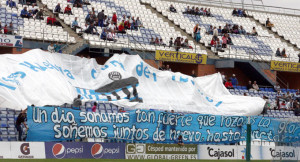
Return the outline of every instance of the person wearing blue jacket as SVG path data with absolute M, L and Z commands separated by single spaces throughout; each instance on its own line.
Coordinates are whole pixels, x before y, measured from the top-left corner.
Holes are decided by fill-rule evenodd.
M 27 7 L 24 7 L 24 8 L 21 12 L 20 16 L 23 18 L 29 18 L 29 14 L 27 10 Z
M 234 73 L 231 78 L 230 78 L 233 86 L 237 86 L 238 85 L 238 81 Z

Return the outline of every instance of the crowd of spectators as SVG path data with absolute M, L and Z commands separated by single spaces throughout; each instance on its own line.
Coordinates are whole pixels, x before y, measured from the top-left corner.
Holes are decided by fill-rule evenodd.
M 233 8 L 235 9 L 232 11 L 232 15 L 235 16 L 243 17 L 247 17 L 247 15 L 246 10 L 240 9 Z
M 160 69 L 158 70 L 167 71 L 172 71 L 169 65 L 168 64 L 166 65 L 162 64 L 162 66 L 158 68 Z
M 218 27 L 213 27 L 211 24 L 207 30 L 207 34 L 214 35 L 219 36 L 217 35 L 227 34 L 232 33 L 230 34 L 235 34 L 248 35 L 257 36 L 258 34 L 255 27 L 253 27 L 251 33 L 247 32 L 243 27 L 244 26 L 240 26 L 236 24 L 227 24 L 227 22 L 223 28 L 220 25 L 218 29 L 216 28 Z
M 0 34 L 3 34 L 14 35 L 14 28 L 12 22 L 8 25 L 6 23 L 3 27 L 0 21 Z
M 280 51 L 279 47 L 276 51 L 276 56 L 278 57 L 282 57 L 287 58 L 287 55 L 284 47 L 282 50 L 283 51 Z
M 193 6 L 191 9 L 188 5 L 187 7 L 183 13 L 184 14 L 200 15 L 207 16 L 213 16 L 211 13 L 211 12 L 210 8 L 201 8 Z
M 295 115 L 298 116 L 300 116 L 300 110 L 299 112 L 300 104 L 300 93 L 298 89 L 298 92 L 295 94 L 291 94 L 290 92 L 282 93 L 281 91 L 277 91 L 276 100 L 276 107 L 274 109 L 280 110 L 284 110 L 295 111 Z

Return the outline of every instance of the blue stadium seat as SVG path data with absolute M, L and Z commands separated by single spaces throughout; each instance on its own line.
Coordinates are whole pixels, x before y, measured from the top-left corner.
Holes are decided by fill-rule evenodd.
M 10 141 L 8 139 L 8 135 L 0 135 L 1 141 Z
M 5 128 L 9 126 L 8 125 L 7 121 L 0 121 L 0 126 L 1 128 Z

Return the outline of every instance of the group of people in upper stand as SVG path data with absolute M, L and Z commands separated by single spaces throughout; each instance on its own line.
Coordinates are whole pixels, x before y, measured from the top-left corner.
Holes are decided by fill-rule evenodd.
M 246 10 L 242 9 L 238 9 L 234 8 L 233 12 L 232 10 L 232 15 L 235 16 L 243 17 L 247 17 L 247 15 Z
M 213 16 L 211 12 L 210 8 L 201 8 L 193 6 L 191 9 L 188 5 L 187 7 L 183 13 L 184 14 L 200 15 L 207 16 Z

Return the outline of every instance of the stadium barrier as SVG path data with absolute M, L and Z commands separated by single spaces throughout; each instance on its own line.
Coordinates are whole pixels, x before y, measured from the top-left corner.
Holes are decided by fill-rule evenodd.
M 191 159 L 212 160 L 216 159 L 239 160 L 245 160 L 246 146 L 240 145 L 201 145 L 189 144 L 181 146 L 176 144 L 160 144 L 124 143 L 108 143 L 86 142 L 0 142 L 0 159 L 74 159 L 72 158 L 81 159 L 172 159 Z M 284 146 L 277 146 L 273 145 L 271 146 L 255 145 L 251 147 L 251 160 L 300 160 L 300 147 Z

